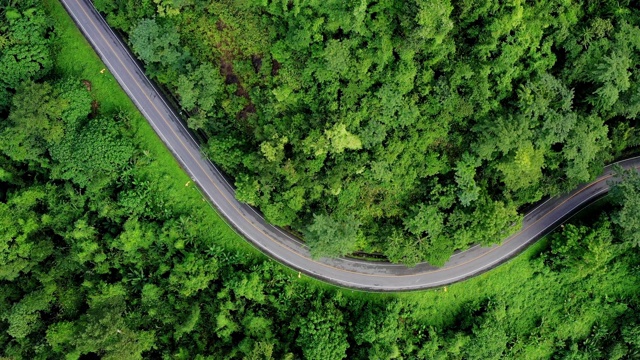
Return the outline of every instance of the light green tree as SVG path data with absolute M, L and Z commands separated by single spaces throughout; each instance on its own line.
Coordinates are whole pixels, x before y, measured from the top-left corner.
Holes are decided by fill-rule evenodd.
M 624 242 L 629 245 L 635 247 L 640 246 L 640 176 L 636 170 L 624 171 L 618 170 L 618 176 L 622 178 L 622 182 L 612 187 L 611 192 L 611 197 L 613 201 L 619 208 L 612 217 L 613 223 L 618 226 L 621 231 L 621 236 Z
M 315 214 L 313 223 L 306 228 L 305 235 L 305 240 L 309 245 L 311 253 L 314 258 L 327 257 L 334 257 L 349 254 L 357 249 L 357 243 L 360 236 L 359 231 L 360 223 L 352 217 L 347 217 L 343 219 L 338 219 L 331 215 L 319 214 Z

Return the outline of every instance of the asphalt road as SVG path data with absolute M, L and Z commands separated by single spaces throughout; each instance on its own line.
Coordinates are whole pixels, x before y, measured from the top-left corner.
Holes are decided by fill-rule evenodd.
M 312 260 L 307 247 L 299 240 L 278 228 L 268 224 L 255 209 L 236 200 L 233 188 L 214 165 L 201 154 L 199 146 L 185 126 L 149 80 L 126 47 L 110 28 L 88 0 L 60 0 L 78 26 L 125 91 L 146 118 L 178 162 L 225 219 L 236 231 L 265 254 L 289 267 L 324 281 L 347 288 L 371 291 L 399 291 L 423 289 L 446 285 L 478 275 L 512 258 L 529 245 L 558 226 L 570 216 L 607 192 L 612 175 L 611 167 L 607 167 L 604 174 L 591 183 L 582 186 L 567 195 L 549 200 L 535 208 L 525 216 L 522 229 L 516 234 L 504 240 L 501 245 L 490 247 L 477 247 L 455 254 L 442 268 L 436 268 L 424 263 L 411 268 L 400 265 L 343 258 Z M 632 158 L 619 163 L 623 168 L 640 167 L 640 158 Z

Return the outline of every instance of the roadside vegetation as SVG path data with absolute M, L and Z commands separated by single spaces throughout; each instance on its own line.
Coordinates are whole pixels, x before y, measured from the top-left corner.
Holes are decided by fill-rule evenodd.
M 9 75 L 0 77 L 0 280 L 0 357 L 11 359 L 281 359 L 469 359 L 538 358 L 616 359 L 640 357 L 639 277 L 640 177 L 630 172 L 596 217 L 578 219 L 526 251 L 522 256 L 482 276 L 438 290 L 400 294 L 370 294 L 337 289 L 297 274 L 258 254 L 224 224 L 192 185 L 89 47 L 57 1 L 27 0 L 0 5 L 0 60 Z
M 315 257 L 344 255 L 356 251 L 385 254 L 390 260 L 411 265 L 423 260 L 442 265 L 456 249 L 464 249 L 475 243 L 489 244 L 501 241 L 521 219 L 521 210 L 547 196 L 567 191 L 599 174 L 604 164 L 639 145 L 636 118 L 640 109 L 640 41 L 640 6 L 632 0 L 573 1 L 569 0 L 515 1 L 478 0 L 288 1 L 94 1 L 112 26 L 123 31 L 150 75 L 178 97 L 191 128 L 200 130 L 210 138 L 205 152 L 228 173 L 234 175 L 239 200 L 258 206 L 270 222 L 302 232 Z

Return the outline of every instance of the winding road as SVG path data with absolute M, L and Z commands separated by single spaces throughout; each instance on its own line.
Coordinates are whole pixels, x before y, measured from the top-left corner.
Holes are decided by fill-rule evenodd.
M 442 267 L 438 268 L 423 263 L 411 268 L 396 264 L 342 258 L 313 260 L 305 244 L 282 230 L 267 223 L 258 211 L 236 200 L 233 188 L 214 164 L 201 154 L 199 145 L 179 118 L 147 77 L 127 48 L 111 29 L 89 0 L 60 0 L 68 12 L 119 83 L 145 117 L 180 164 L 229 224 L 241 235 L 265 254 L 287 266 L 321 280 L 343 287 L 368 291 L 400 291 L 424 289 L 443 286 L 478 275 L 512 258 L 529 245 L 551 231 L 579 210 L 608 192 L 609 180 L 613 179 L 612 166 L 608 166 L 603 174 L 591 183 L 583 185 L 566 195 L 548 200 L 525 215 L 521 230 L 498 245 L 491 247 L 476 246 L 468 250 L 457 253 Z M 619 162 L 623 168 L 640 168 L 640 156 Z

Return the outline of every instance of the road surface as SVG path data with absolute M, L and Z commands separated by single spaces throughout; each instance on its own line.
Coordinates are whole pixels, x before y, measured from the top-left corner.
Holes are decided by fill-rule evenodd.
M 524 216 L 522 230 L 493 247 L 476 246 L 466 251 L 456 253 L 441 269 L 423 263 L 411 268 L 396 264 L 343 258 L 312 260 L 306 246 L 302 241 L 267 223 L 255 209 L 236 200 L 233 188 L 218 169 L 201 152 L 199 146 L 183 123 L 149 80 L 126 47 L 114 33 L 88 0 L 60 0 L 89 42 L 183 168 L 231 226 L 248 241 L 268 256 L 289 267 L 321 280 L 343 287 L 368 291 L 400 291 L 424 289 L 443 286 L 478 275 L 512 258 L 529 245 L 551 231 L 577 211 L 608 192 L 612 171 L 611 166 L 607 167 L 604 174 L 591 183 L 583 185 L 569 194 L 548 200 Z M 623 168 L 640 167 L 640 158 L 632 158 L 619 163 Z

